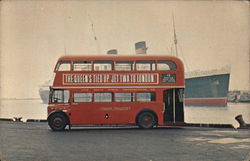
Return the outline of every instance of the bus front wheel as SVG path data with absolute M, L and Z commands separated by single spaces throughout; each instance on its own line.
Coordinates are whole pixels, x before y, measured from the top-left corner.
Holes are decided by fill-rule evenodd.
M 145 112 L 141 113 L 138 117 L 138 121 L 137 122 L 139 127 L 142 128 L 146 129 L 153 128 L 156 124 L 156 119 L 155 115 L 150 112 Z
M 48 123 L 51 129 L 55 131 L 60 131 L 64 130 L 68 123 L 67 118 L 64 114 L 60 113 L 56 113 L 52 115 L 48 118 Z

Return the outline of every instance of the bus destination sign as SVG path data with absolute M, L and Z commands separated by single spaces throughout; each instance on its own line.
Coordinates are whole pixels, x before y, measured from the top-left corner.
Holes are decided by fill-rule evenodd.
M 145 73 L 125 74 L 79 74 L 74 73 L 70 74 L 63 74 L 63 84 L 66 85 L 70 85 L 89 84 L 101 83 L 108 84 L 124 84 L 137 83 L 154 84 L 158 84 L 159 80 L 158 75 L 157 73 Z

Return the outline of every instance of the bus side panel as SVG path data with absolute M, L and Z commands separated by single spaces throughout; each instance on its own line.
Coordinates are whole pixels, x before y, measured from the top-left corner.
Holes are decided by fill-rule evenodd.
M 107 102 L 103 102 L 101 103 L 97 103 L 93 104 L 87 103 L 80 103 L 73 105 L 72 104 L 70 120 L 72 125 L 88 125 L 121 124 L 135 124 L 136 122 L 136 118 L 139 113 L 140 112 L 146 109 L 149 109 L 155 112 L 157 116 L 159 126 L 163 124 L 163 103 L 147 102 L 127 103 Z
M 94 112 L 93 108 L 90 108 L 94 105 L 91 103 L 72 103 L 71 108 L 71 110 L 70 121 L 72 125 L 90 124 L 92 123 L 92 117 L 94 113 Z
M 92 103 L 74 103 L 72 104 L 71 113 L 71 124 L 76 125 L 86 125 L 107 124 L 128 124 L 129 122 L 129 116 L 131 115 L 131 111 L 132 107 L 131 107 L 130 103 L 123 103 L 103 102 L 95 102 L 94 104 Z

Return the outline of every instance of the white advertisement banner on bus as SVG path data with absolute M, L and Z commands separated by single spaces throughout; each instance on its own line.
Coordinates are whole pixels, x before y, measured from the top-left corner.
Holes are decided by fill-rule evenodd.
M 112 84 L 124 84 L 135 83 L 154 84 L 158 84 L 159 82 L 159 77 L 157 73 L 150 73 L 130 74 L 77 74 L 73 73 L 75 74 L 63 74 L 63 83 L 64 85 L 68 85 L 91 84 L 99 83 Z

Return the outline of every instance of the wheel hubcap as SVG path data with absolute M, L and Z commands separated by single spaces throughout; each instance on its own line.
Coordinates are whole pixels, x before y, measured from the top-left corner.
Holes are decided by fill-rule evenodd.
M 63 120 L 60 118 L 58 117 L 53 120 L 53 124 L 55 127 L 59 127 L 62 126 Z
M 152 125 L 153 121 L 153 119 L 149 116 L 144 116 L 142 119 L 142 124 L 146 127 L 150 127 Z

